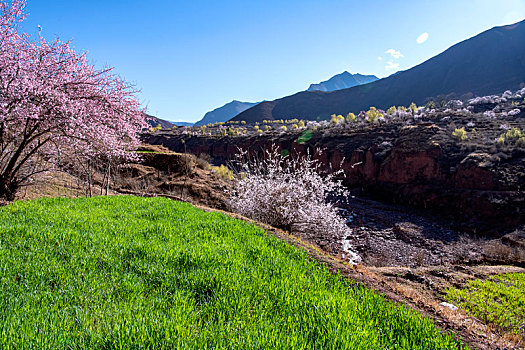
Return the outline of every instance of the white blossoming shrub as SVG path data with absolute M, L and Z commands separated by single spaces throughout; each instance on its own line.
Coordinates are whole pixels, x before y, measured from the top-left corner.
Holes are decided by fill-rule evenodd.
M 338 172 L 322 176 L 319 172 L 321 164 L 310 155 L 293 157 L 280 155 L 278 148 L 274 146 L 266 151 L 263 158 L 249 158 L 246 152 L 240 151 L 236 164 L 241 175 L 241 180 L 237 182 L 230 198 L 231 208 L 236 212 L 261 222 L 309 237 L 326 237 L 340 241 L 345 239 L 351 234 L 351 230 L 347 226 L 344 218 L 339 215 L 337 207 L 327 199 L 339 196 L 346 197 L 348 193 L 339 180 L 334 179 Z M 351 247 L 345 246 L 349 262 L 356 263 L 362 259 Z
M 496 118 L 496 113 L 493 111 L 485 111 L 483 114 L 485 117 L 493 119 Z
M 451 108 L 453 109 L 458 108 L 463 106 L 463 102 L 459 100 L 452 100 L 448 102 L 447 101 L 446 107 Z
M 515 116 L 519 114 L 520 114 L 521 110 L 520 112 L 520 109 L 514 109 L 508 112 L 509 117 L 510 116 Z
M 412 117 L 412 114 L 408 111 L 400 109 L 393 113 L 393 115 L 396 119 L 397 118 L 404 120 L 409 118 Z
M 306 128 L 311 129 L 316 129 L 320 127 L 320 124 L 316 121 L 308 121 L 306 125 Z
M 512 97 L 513 93 L 512 95 L 512 91 L 508 90 L 507 90 L 502 94 L 502 98 L 503 98 L 507 99 Z
M 326 128 L 330 127 L 330 122 L 326 120 L 323 120 L 319 122 L 319 126 L 322 128 Z
M 497 103 L 504 102 L 507 100 L 496 95 L 491 95 L 493 96 L 489 96 L 477 97 L 470 100 L 467 102 L 471 105 L 484 104 L 492 104 Z
M 525 88 L 521 88 L 523 89 L 517 91 L 513 97 L 513 98 L 520 99 L 524 97 L 525 97 Z

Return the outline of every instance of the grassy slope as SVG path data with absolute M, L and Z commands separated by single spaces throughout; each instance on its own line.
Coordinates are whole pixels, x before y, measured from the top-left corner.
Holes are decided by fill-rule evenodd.
M 396 349 L 440 349 L 457 348 L 451 337 L 443 334 L 427 319 L 415 315 L 405 307 L 396 305 L 362 287 L 351 284 L 308 259 L 304 252 L 264 233 L 262 229 L 220 214 L 203 212 L 189 205 L 168 200 L 130 197 L 100 197 L 89 199 L 45 199 L 29 202 L 19 202 L 0 209 L 0 349 L 35 348 L 235 348 Z
M 447 293 L 447 299 L 456 304 L 469 313 L 486 323 L 497 325 L 506 331 L 521 335 L 525 340 L 525 274 L 521 273 L 508 273 L 510 274 L 498 275 L 485 281 L 479 280 L 473 280 L 468 282 L 467 286 L 463 289 L 449 289 Z

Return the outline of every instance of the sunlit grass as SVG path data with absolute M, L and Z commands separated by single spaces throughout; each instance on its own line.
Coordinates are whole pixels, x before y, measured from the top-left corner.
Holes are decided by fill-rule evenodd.
M 0 349 L 7 349 L 131 349 L 199 349 L 220 348 L 255 349 L 446 349 L 459 347 L 451 336 L 442 334 L 429 320 L 416 315 L 407 308 L 390 302 L 365 288 L 352 284 L 309 259 L 305 252 L 273 237 L 256 227 L 221 214 L 204 212 L 186 204 L 159 198 L 151 199 L 124 196 L 75 199 L 45 199 L 29 202 L 19 202 L 0 209 Z
M 525 273 L 510 273 L 508 274 L 498 275 L 484 281 L 480 280 L 473 280 L 468 282 L 464 289 L 460 289 L 452 288 L 447 291 L 447 299 L 461 307 L 468 313 L 476 317 L 484 322 L 496 325 L 507 331 L 521 335 L 525 338 Z

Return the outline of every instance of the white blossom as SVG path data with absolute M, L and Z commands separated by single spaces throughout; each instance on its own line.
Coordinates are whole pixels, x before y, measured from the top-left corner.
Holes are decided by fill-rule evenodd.
M 509 117 L 510 116 L 514 116 L 517 115 L 521 113 L 521 110 L 516 108 L 517 109 L 514 109 L 508 112 Z
M 241 214 L 268 224 L 307 236 L 320 237 L 330 237 L 339 242 L 352 234 L 346 223 L 345 219 L 339 215 L 337 207 L 332 203 L 328 201 L 328 197 L 341 196 L 346 198 L 348 194 L 341 181 L 334 179 L 338 172 L 332 173 L 323 177 L 319 173 L 321 164 L 310 155 L 293 157 L 282 156 L 275 145 L 270 150 L 266 150 L 264 158 L 248 158 L 247 152 L 240 152 L 237 158 L 238 169 L 243 175 L 241 180 L 237 182 L 230 198 L 231 209 Z M 360 262 L 360 257 L 351 249 L 347 249 L 350 262 L 355 263 Z
M 487 111 L 483 113 L 483 116 L 494 119 L 495 117 L 496 119 L 496 113 L 493 111 Z

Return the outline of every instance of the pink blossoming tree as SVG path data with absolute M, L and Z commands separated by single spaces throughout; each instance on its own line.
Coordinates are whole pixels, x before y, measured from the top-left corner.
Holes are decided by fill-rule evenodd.
M 18 189 L 31 181 L 37 173 L 70 166 L 74 162 L 87 162 L 94 159 L 120 159 L 132 156 L 128 150 L 138 142 L 138 133 L 145 126 L 144 115 L 135 97 L 134 89 L 109 69 L 98 70 L 88 63 L 85 53 L 77 54 L 69 42 L 62 42 L 57 39 L 49 43 L 40 34 L 36 40 L 19 31 L 19 23 L 25 19 L 25 0 L 0 1 L 0 197 L 12 201 Z

